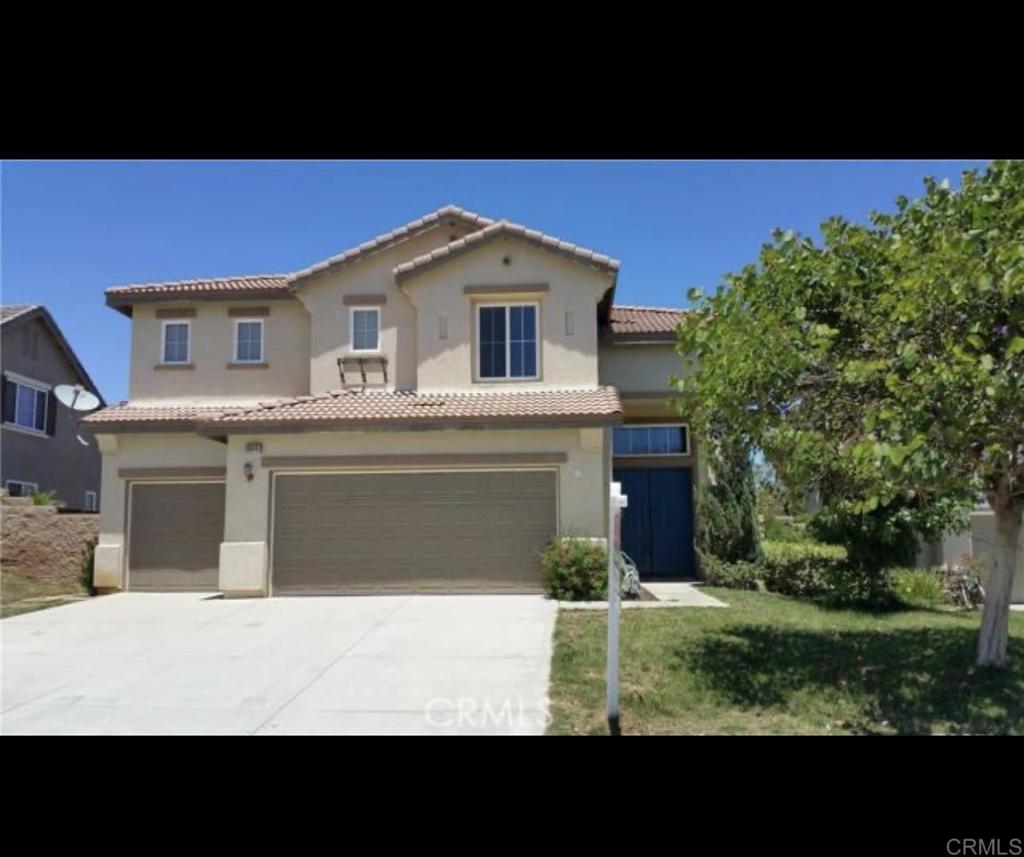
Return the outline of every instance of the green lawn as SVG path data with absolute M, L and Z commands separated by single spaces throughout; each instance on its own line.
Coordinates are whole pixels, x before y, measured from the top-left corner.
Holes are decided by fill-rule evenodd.
M 68 603 L 72 598 L 89 595 L 80 584 L 37 578 L 17 570 L 3 569 L 0 573 L 0 619 L 24 613 Z M 63 600 L 31 601 L 22 600 L 47 596 L 68 596 Z
M 980 614 L 918 610 L 879 614 L 826 608 L 776 595 L 707 587 L 702 590 L 730 604 L 729 609 L 691 608 L 623 611 L 621 657 L 621 726 L 623 734 L 659 734 L 1024 733 L 1024 613 L 1011 614 L 1010 666 L 1004 670 L 975 670 L 973 663 Z M 606 613 L 586 611 L 561 611 L 557 621 L 551 680 L 552 720 L 550 734 L 604 734 Z

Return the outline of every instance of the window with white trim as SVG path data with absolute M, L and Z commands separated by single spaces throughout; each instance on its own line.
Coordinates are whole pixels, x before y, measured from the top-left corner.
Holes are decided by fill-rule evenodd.
M 634 425 L 615 427 L 613 434 L 613 455 L 620 456 L 640 455 L 645 456 L 670 455 L 689 455 L 689 447 L 688 426 L 684 424 L 653 424 L 651 425 Z
M 5 380 L 5 404 L 4 422 L 34 431 L 45 433 L 47 425 L 47 411 L 49 394 L 47 388 L 20 381 L 16 381 L 8 376 Z
M 537 329 L 538 306 L 535 302 L 497 305 L 477 305 L 477 328 L 478 376 L 481 380 L 500 379 L 535 379 L 539 377 L 539 343 Z
M 85 502 L 84 507 L 85 511 L 93 512 L 97 511 L 97 495 L 95 491 L 85 491 Z
M 263 363 L 263 348 L 264 328 L 263 319 L 236 319 L 234 325 L 234 363 Z
M 188 364 L 190 359 L 190 322 L 186 320 L 165 320 L 162 324 L 162 337 L 161 362 L 165 364 Z
M 351 336 L 350 351 L 355 352 L 378 352 L 380 347 L 380 309 L 376 307 L 353 307 L 350 313 L 350 326 Z
M 7 480 L 5 485 L 8 496 L 13 497 L 25 497 L 30 496 L 38 491 L 38 484 L 16 480 Z

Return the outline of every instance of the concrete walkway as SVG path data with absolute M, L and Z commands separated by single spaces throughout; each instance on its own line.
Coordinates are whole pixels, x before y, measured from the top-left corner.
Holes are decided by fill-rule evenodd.
M 634 600 L 621 602 L 623 609 L 656 609 L 684 607 L 729 607 L 725 602 L 701 592 L 696 584 L 684 582 L 669 582 L 665 583 L 642 583 L 643 589 L 659 600 Z M 558 603 L 561 609 L 572 610 L 594 610 L 607 609 L 607 601 L 583 601 L 579 602 L 563 601 Z
M 3 651 L 1 732 L 11 734 L 541 734 L 545 728 L 552 635 L 558 605 L 539 596 L 420 596 L 223 600 L 204 594 L 122 593 L 13 617 L 0 622 Z

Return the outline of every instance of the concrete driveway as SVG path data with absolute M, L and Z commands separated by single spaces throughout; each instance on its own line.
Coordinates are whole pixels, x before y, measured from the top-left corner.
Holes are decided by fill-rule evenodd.
M 0 622 L 2 646 L 2 733 L 19 734 L 541 734 L 545 726 L 552 635 L 557 605 L 538 596 L 426 596 L 285 598 L 227 601 L 205 594 L 122 593 L 10 618 Z

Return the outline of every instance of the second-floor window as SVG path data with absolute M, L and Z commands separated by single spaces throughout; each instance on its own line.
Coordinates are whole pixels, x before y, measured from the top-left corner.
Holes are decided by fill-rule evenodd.
M 11 424 L 34 431 L 45 432 L 47 427 L 48 390 L 8 378 L 4 381 L 4 420 Z
M 163 364 L 188 364 L 190 357 L 190 323 L 186 321 L 164 321 L 163 326 L 162 349 L 161 355 Z
M 235 321 L 234 350 L 234 362 L 239 363 L 259 363 L 263 361 L 263 332 L 264 328 L 262 319 L 240 320 Z
M 506 305 L 482 305 L 478 307 L 478 375 L 480 379 L 534 379 L 539 377 L 539 355 L 537 331 L 538 304 L 510 304 Z
M 380 324 L 380 310 L 376 307 L 370 308 L 352 308 L 350 316 L 351 342 L 351 352 L 379 352 Z

